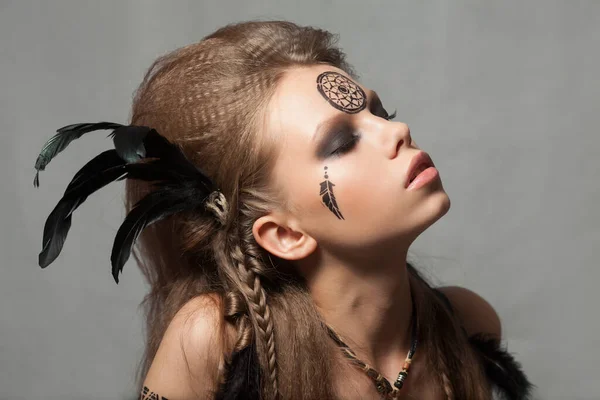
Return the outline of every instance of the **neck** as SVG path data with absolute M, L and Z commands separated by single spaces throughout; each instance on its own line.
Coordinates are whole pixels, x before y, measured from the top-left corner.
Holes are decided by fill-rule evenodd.
M 358 358 L 374 367 L 383 374 L 387 371 L 397 374 L 410 348 L 412 307 L 409 276 L 406 264 L 406 251 L 396 250 L 386 253 L 388 257 L 361 259 L 361 255 L 353 255 L 352 262 L 344 261 L 324 260 L 325 256 L 322 256 L 321 266 L 314 269 L 307 281 L 317 308 L 326 323 L 330 325 L 344 340 L 356 354 Z

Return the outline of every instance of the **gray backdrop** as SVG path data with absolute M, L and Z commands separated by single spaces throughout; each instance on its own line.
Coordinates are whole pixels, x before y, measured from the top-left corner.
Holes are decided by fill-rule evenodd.
M 76 141 L 41 174 L 41 188 L 33 189 L 34 161 L 42 145 L 58 127 L 77 122 L 127 121 L 132 93 L 145 70 L 158 55 L 195 41 L 226 23 L 255 18 L 281 18 L 341 33 L 340 43 L 361 75 L 361 82 L 378 91 L 388 108 L 398 110 L 398 119 L 409 123 L 417 144 L 433 156 L 452 202 L 451 211 L 418 239 L 410 252 L 438 284 L 459 284 L 480 293 L 497 309 L 503 323 L 504 340 L 538 388 L 536 399 L 600 399 L 598 362 L 600 354 L 598 303 L 600 224 L 599 140 L 600 1 L 341 1 L 95 1 L 0 1 L 0 176 L 2 180 L 0 312 L 0 399 L 133 399 L 133 371 L 142 350 L 142 319 L 137 307 L 146 289 L 132 259 L 126 266 L 119 286 L 111 279 L 109 261 L 111 243 L 123 216 L 123 184 L 114 184 L 91 197 L 75 216 L 69 237 L 60 258 L 45 271 L 36 266 L 44 221 L 74 173 L 91 157 L 111 145 L 102 133 Z

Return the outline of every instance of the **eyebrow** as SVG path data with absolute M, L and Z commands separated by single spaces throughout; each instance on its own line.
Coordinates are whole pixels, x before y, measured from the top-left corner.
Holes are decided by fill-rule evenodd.
M 311 138 L 311 142 L 315 142 L 326 132 L 331 132 L 328 128 L 337 124 L 342 121 L 346 121 L 349 116 L 347 113 L 341 112 L 335 114 L 331 117 L 327 119 L 320 122 L 317 126 Z M 375 102 L 381 102 L 380 98 L 377 93 L 373 90 L 367 90 L 367 109 Z M 323 138 L 319 141 L 323 142 L 325 138 Z

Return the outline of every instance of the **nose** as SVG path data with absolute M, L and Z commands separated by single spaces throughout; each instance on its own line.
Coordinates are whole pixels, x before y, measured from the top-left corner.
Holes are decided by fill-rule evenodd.
M 391 135 L 392 141 L 390 146 L 392 151 L 392 158 L 397 157 L 402 148 L 409 148 L 412 143 L 412 139 L 409 126 L 405 123 L 401 122 L 392 122 L 394 125 L 393 135 Z

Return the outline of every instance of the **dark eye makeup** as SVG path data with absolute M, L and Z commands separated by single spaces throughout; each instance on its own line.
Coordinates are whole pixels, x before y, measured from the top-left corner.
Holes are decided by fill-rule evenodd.
M 334 158 L 339 157 L 353 149 L 361 137 L 361 134 L 353 131 L 351 126 L 345 124 L 340 130 L 340 134 L 336 136 L 332 142 L 334 145 L 331 147 L 336 149 L 329 154 L 328 158 Z M 373 114 L 377 115 L 382 112 L 383 116 L 378 115 L 387 120 L 393 120 L 396 116 L 396 110 L 392 115 L 388 114 L 377 97 L 376 96 L 373 106 Z M 341 138 L 342 143 L 338 145 L 335 143 L 338 136 Z

